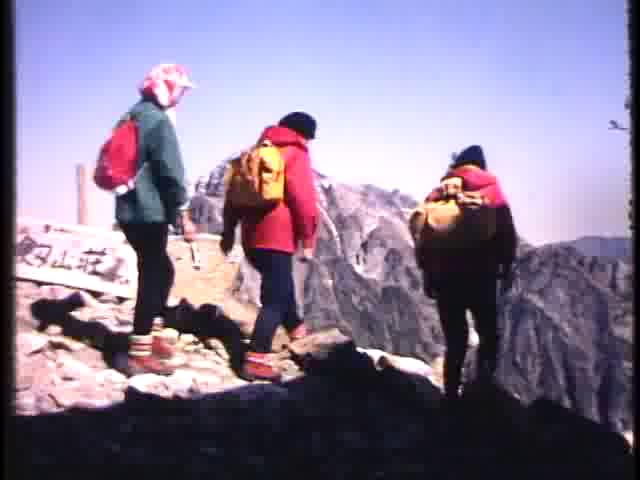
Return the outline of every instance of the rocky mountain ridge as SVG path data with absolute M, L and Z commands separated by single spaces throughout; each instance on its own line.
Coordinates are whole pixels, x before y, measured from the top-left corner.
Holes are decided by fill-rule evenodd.
M 15 415 L 10 422 L 16 434 L 9 446 L 11 463 L 20 478 L 41 478 L 52 473 L 66 479 L 94 477 L 167 476 L 186 478 L 252 478 L 259 475 L 280 476 L 295 470 L 310 478 L 417 478 L 434 477 L 460 479 L 479 474 L 497 479 L 579 478 L 584 479 L 633 478 L 633 459 L 628 442 L 605 426 L 587 419 L 544 397 L 525 403 L 498 386 L 467 384 L 460 405 L 454 406 L 442 402 L 440 356 L 429 365 L 417 358 L 394 355 L 380 349 L 364 348 L 335 329 L 321 328 L 311 339 L 283 348 L 276 337 L 274 344 L 286 381 L 280 385 L 258 382 L 249 384 L 235 375 L 245 346 L 249 318 L 225 297 L 236 267 L 214 264 L 222 258 L 204 247 L 212 274 L 208 283 L 206 270 L 195 275 L 180 250 L 186 247 L 180 242 L 170 247 L 178 268 L 177 290 L 198 303 L 174 299 L 162 334 L 173 340 L 178 351 L 172 376 L 142 375 L 127 378 L 114 369 L 114 354 L 125 351 L 132 320 L 133 300 L 19 280 L 15 281 L 16 313 L 16 342 Z M 397 323 L 404 322 L 401 290 L 382 293 L 378 297 L 358 292 L 359 297 L 340 308 L 360 321 L 351 332 L 374 340 L 387 332 L 397 349 L 414 347 L 393 324 L 381 330 L 362 331 L 367 319 L 358 309 L 379 298 L 400 304 L 391 307 Z M 371 283 L 347 268 L 338 282 L 360 282 L 365 290 Z M 237 280 L 238 296 L 247 290 L 248 278 Z M 598 289 L 604 288 L 594 280 L 589 284 Z
M 611 237 L 599 236 L 584 236 L 569 242 L 562 242 L 559 244 L 572 246 L 585 255 L 590 256 L 603 257 L 620 260 L 624 262 L 630 263 L 632 255 L 632 239 L 629 237 L 623 237 L 615 236 Z
M 632 306 L 631 265 L 627 262 L 605 257 L 586 256 L 572 246 L 552 245 L 536 248 L 521 240 L 518 250 L 516 287 L 502 300 L 500 326 L 503 331 L 503 347 L 499 381 L 526 402 L 544 394 L 590 418 L 602 422 L 619 431 L 630 427 L 633 416 L 631 405 L 631 342 Z M 315 261 L 308 266 L 296 265 L 296 276 L 306 284 L 299 294 L 304 304 L 304 317 L 313 328 L 336 327 L 352 337 L 359 346 L 415 357 L 430 363 L 443 354 L 443 339 L 433 302 L 422 295 L 421 277 L 413 256 L 412 245 L 406 224 L 407 212 L 417 204 L 416 200 L 396 190 L 390 192 L 370 185 L 356 186 L 343 184 L 316 172 L 316 187 L 322 217 Z M 197 220 L 210 233 L 220 233 L 224 163 L 215 168 L 191 203 Z M 242 262 L 233 293 L 241 301 L 258 303 L 259 278 L 250 266 Z M 469 354 L 468 366 L 472 367 L 474 351 Z

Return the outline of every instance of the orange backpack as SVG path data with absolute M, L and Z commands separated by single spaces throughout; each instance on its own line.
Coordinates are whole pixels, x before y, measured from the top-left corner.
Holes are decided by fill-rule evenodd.
M 265 140 L 257 144 L 234 159 L 230 163 L 225 176 L 226 194 L 226 200 L 232 207 L 247 208 L 270 208 L 284 200 L 285 180 L 285 163 L 279 149 L 269 141 Z
M 424 247 L 435 248 L 449 248 L 470 247 L 479 242 L 492 238 L 496 232 L 496 210 L 488 206 L 482 195 L 469 191 L 464 191 L 462 177 L 448 177 L 440 185 L 440 195 L 429 197 L 412 212 L 409 219 L 409 228 L 417 249 Z

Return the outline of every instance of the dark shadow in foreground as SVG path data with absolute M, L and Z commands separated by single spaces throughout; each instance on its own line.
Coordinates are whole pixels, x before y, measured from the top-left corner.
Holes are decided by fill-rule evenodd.
M 391 370 L 376 371 L 370 358 L 356 350 L 354 343 L 340 345 L 323 360 L 307 362 L 308 375 L 282 385 L 254 384 L 193 399 L 165 399 L 129 389 L 124 402 L 103 410 L 72 409 L 62 413 L 13 418 L 12 458 L 17 464 L 17 478 L 49 478 L 52 473 L 67 480 L 93 478 L 159 478 L 191 479 L 288 478 L 293 472 L 297 478 L 311 479 L 362 478 L 468 479 L 475 478 L 532 480 L 537 479 L 634 479 L 633 454 L 622 436 L 543 399 L 526 406 L 496 385 L 471 385 L 456 406 L 444 404 L 440 392 L 427 380 Z
M 121 369 L 117 362 L 120 353 L 126 353 L 128 348 L 128 334 L 111 331 L 107 326 L 97 321 L 84 321 L 74 318 L 70 313 L 84 305 L 83 297 L 73 294 L 63 300 L 39 299 L 31 305 L 32 316 L 38 321 L 38 331 L 45 331 L 49 325 L 60 325 L 64 335 L 87 343 L 102 352 L 105 363 L 111 368 Z M 224 315 L 220 308 L 211 304 L 203 304 L 197 309 L 184 298 L 178 305 L 167 309 L 165 319 L 165 327 L 175 329 L 182 333 L 190 333 L 201 339 L 216 338 L 223 342 L 231 358 L 230 363 L 235 372 L 239 371 L 246 348 L 241 330 L 235 322 Z

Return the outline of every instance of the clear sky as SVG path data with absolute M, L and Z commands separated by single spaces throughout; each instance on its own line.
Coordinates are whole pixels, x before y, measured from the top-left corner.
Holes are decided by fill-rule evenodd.
M 476 142 L 484 147 L 490 169 L 498 175 L 511 202 L 519 234 L 534 244 L 572 239 L 584 235 L 627 235 L 627 204 L 630 164 L 629 138 L 626 132 L 607 129 L 610 118 L 629 124 L 624 102 L 628 90 L 625 4 L 624 0 L 437 0 L 211 0 L 153 1 L 21 0 L 16 2 L 17 90 L 17 213 L 69 223 L 76 221 L 75 164 L 93 165 L 99 148 L 117 118 L 138 99 L 137 86 L 149 68 L 160 61 L 185 64 L 198 88 L 188 94 L 178 108 L 178 133 L 190 179 L 207 173 L 226 156 L 252 143 L 263 128 L 291 110 L 305 109 L 318 119 L 318 135 L 310 151 L 316 170 L 346 183 L 369 183 L 423 197 L 444 172 L 452 153 Z M 113 223 L 113 198 L 95 189 L 90 196 L 90 224 L 107 226 Z

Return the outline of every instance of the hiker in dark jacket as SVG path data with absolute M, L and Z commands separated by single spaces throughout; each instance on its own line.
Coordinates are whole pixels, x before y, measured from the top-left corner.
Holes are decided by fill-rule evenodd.
M 307 328 L 298 313 L 293 275 L 293 256 L 300 248 L 304 259 L 312 259 L 318 223 L 318 210 L 312 168 L 307 146 L 308 142 L 315 138 L 316 120 L 305 112 L 293 112 L 282 118 L 277 125 L 265 129 L 258 141 L 268 140 L 279 148 L 285 162 L 285 199 L 269 212 L 243 211 L 234 210 L 226 201 L 223 211 L 224 223 L 221 245 L 222 250 L 226 255 L 233 247 L 236 225 L 241 222 L 242 245 L 248 260 L 261 276 L 261 310 L 256 320 L 250 344 L 240 375 L 247 380 L 261 379 L 275 381 L 280 380 L 280 374 L 273 365 L 272 344 L 277 327 L 283 324 L 291 340 L 297 340 L 307 335 Z
M 181 219 L 185 240 L 192 241 L 195 230 L 187 208 L 188 204 L 184 166 L 175 129 L 175 109 L 183 94 L 193 86 L 182 66 L 171 64 L 161 64 L 152 69 L 144 79 L 140 88 L 141 98 L 129 111 L 136 116 L 139 134 L 139 172 L 133 190 L 116 198 L 115 216 L 120 227 L 137 256 L 138 278 L 138 288 L 134 314 L 133 333 L 130 337 L 126 365 L 119 366 L 130 375 L 143 373 L 170 374 L 174 370 L 161 360 L 173 356 L 173 349 L 159 337 L 151 335 L 154 320 L 163 316 L 175 273 L 173 265 L 167 251 L 169 224 L 176 226 Z
M 496 293 L 499 279 L 501 283 L 501 292 L 505 293 L 512 285 L 513 279 L 512 266 L 516 255 L 517 237 L 510 208 L 495 176 L 488 172 L 483 150 L 480 146 L 474 145 L 464 150 L 456 157 L 445 178 L 462 177 L 466 190 L 482 193 L 489 208 L 495 208 L 496 230 L 493 236 L 473 246 L 466 248 L 432 249 L 426 240 L 417 252 L 418 263 L 423 272 L 425 294 L 435 300 L 446 343 L 444 370 L 445 395 L 447 399 L 456 399 L 458 395 L 469 334 L 465 312 L 470 309 L 480 341 L 478 352 L 478 379 L 492 381 L 497 367 L 500 338 L 497 321 L 498 313 Z M 435 190 L 427 198 L 437 196 L 439 190 Z

